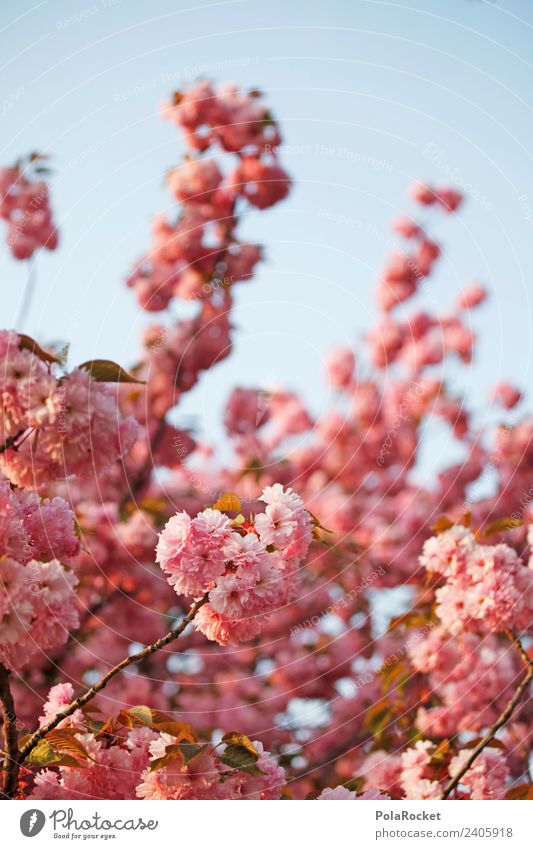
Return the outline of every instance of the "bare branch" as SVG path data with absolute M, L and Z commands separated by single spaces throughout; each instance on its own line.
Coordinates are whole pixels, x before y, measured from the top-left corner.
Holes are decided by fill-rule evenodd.
M 16 793 L 19 768 L 19 757 L 17 722 L 14 703 L 9 682 L 10 672 L 0 662 L 0 704 L 2 705 L 5 753 L 2 769 L 3 774 L 0 792 L 0 798 L 8 799 L 13 797 Z
M 87 690 L 57 714 L 52 720 L 32 734 L 19 751 L 19 764 L 23 763 L 37 743 L 64 720 L 93 699 L 107 684 L 113 678 L 120 672 L 131 665 L 143 660 L 179 637 L 195 617 L 198 611 L 207 601 L 207 593 L 201 598 L 192 604 L 188 612 L 176 628 L 172 630 L 155 642 L 142 650 L 125 658 L 101 678 L 99 682 Z
M 518 686 L 513 696 L 499 717 L 476 746 L 472 749 L 472 753 L 461 768 L 445 787 L 440 799 L 446 799 L 456 788 L 465 774 L 481 753 L 495 737 L 497 731 L 507 723 L 521 699 L 529 684 L 533 679 L 533 661 L 529 658 L 518 637 L 511 633 L 506 631 L 507 635 L 519 653 L 526 668 L 526 674 Z

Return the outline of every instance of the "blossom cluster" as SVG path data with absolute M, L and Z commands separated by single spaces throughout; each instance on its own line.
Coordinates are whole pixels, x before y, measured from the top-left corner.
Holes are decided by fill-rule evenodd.
M 130 417 L 124 419 L 119 412 L 117 394 L 107 384 L 94 379 L 89 371 L 81 368 L 57 376 L 55 358 L 38 349 L 33 341 L 14 332 L 5 330 L 0 332 L 0 369 L 2 376 L 1 396 L 0 441 L 5 446 L 0 458 L 1 468 L 12 483 L 30 489 L 39 488 L 52 481 L 75 475 L 82 476 L 101 473 L 130 450 L 137 432 L 136 422 Z
M 157 548 L 157 561 L 168 576 L 168 581 L 179 595 L 199 597 L 207 593 L 208 601 L 200 609 L 195 619 L 195 626 L 210 639 L 222 645 L 237 645 L 256 636 L 263 629 L 268 614 L 292 600 L 297 589 L 298 567 L 306 554 L 312 539 L 312 520 L 301 499 L 291 488 L 284 489 L 280 483 L 265 488 L 259 499 L 266 505 L 265 511 L 246 521 L 241 514 L 234 522 L 222 510 L 207 508 L 193 519 L 183 510 L 169 520 L 160 536 Z
M 146 380 L 149 403 L 148 412 L 142 402 L 131 408 L 137 420 L 141 421 L 148 417 L 160 417 L 177 404 L 183 394 L 191 390 L 197 382 L 201 373 L 208 370 L 231 353 L 230 325 L 230 307 L 229 293 L 225 292 L 218 303 L 206 302 L 201 305 L 198 315 L 190 319 L 184 319 L 166 328 L 157 324 L 149 327 L 144 334 L 143 360 L 139 374 Z
M 162 114 L 182 130 L 189 151 L 180 166 L 169 171 L 167 177 L 169 190 L 181 207 L 179 215 L 170 220 L 163 214 L 155 218 L 152 229 L 152 244 L 148 252 L 136 264 L 127 281 L 143 309 L 153 311 L 164 310 L 173 297 L 189 300 L 208 300 L 237 282 L 250 279 L 263 253 L 257 244 L 242 242 L 235 235 L 240 215 L 237 202 L 244 201 L 262 211 L 286 197 L 291 181 L 270 150 L 280 142 L 280 134 L 276 124 L 257 92 L 240 93 L 235 86 L 225 86 L 216 92 L 209 81 L 203 79 L 182 92 L 176 92 L 171 101 L 163 105 Z M 216 157 L 217 146 L 221 164 L 225 153 L 237 159 L 233 168 L 224 174 Z M 198 156 L 209 149 L 209 155 Z
M 427 206 L 438 205 L 448 213 L 455 212 L 459 207 L 463 201 L 463 195 L 456 189 L 446 186 L 436 187 L 420 181 L 416 181 L 411 188 L 411 194 L 412 198 L 422 205 Z
M 24 565 L 7 556 L 0 560 L 0 662 L 9 669 L 19 670 L 35 658 L 45 657 L 48 650 L 66 641 L 70 632 L 79 625 L 79 617 L 75 591 L 77 579 L 73 571 L 66 569 L 56 559 L 46 563 L 31 561 Z
M 415 294 L 423 280 L 431 273 L 435 261 L 439 258 L 441 251 L 440 246 L 426 235 L 418 225 L 406 226 L 406 219 L 396 225 L 397 232 L 415 244 L 416 249 L 413 253 L 408 253 L 397 250 L 391 253 L 386 266 L 381 276 L 377 292 L 377 298 L 380 309 L 388 312 Z
M 34 775 L 31 799 L 106 799 L 197 800 L 207 799 L 256 800 L 279 799 L 286 781 L 284 770 L 261 744 L 236 733 L 224 735 L 218 744 L 199 744 L 191 727 L 173 721 L 170 717 L 141 706 L 109 720 L 107 724 L 117 732 L 115 736 L 100 734 L 90 730 L 83 712 L 79 710 L 60 724 L 58 733 L 65 751 L 72 755 L 68 764 L 63 764 L 59 757 L 56 769 L 41 769 Z M 50 690 L 41 719 L 41 726 L 74 699 L 73 685 L 57 685 Z M 146 721 L 136 719 L 139 715 L 149 717 Z M 124 716 L 129 726 L 123 727 Z M 157 726 L 165 727 L 167 731 L 158 730 Z M 131 716 L 135 724 L 131 728 Z
M 215 799 L 220 800 L 270 800 L 279 799 L 286 780 L 284 771 L 263 747 L 259 741 L 253 741 L 253 746 L 259 756 L 254 762 L 252 770 L 232 770 L 218 758 L 215 747 L 206 746 L 185 765 L 176 760 L 157 770 L 146 769 L 141 776 L 141 780 L 136 789 L 136 795 L 141 798 L 151 800 Z M 174 741 L 170 735 L 162 733 L 149 746 L 150 758 L 152 762 L 160 758 L 164 758 L 168 748 Z
M 399 780 L 407 799 L 427 800 L 440 798 L 447 779 L 456 775 L 466 763 L 472 752 L 467 748 L 462 749 L 452 758 L 444 758 L 440 755 L 437 747 L 429 740 L 419 740 L 413 747 L 406 750 L 400 758 Z M 507 789 L 507 782 L 510 773 L 505 756 L 500 749 L 487 747 L 478 757 L 461 779 L 461 784 L 465 789 L 464 797 L 476 800 L 487 799 L 504 799 Z
M 14 257 L 19 260 L 25 260 L 31 258 L 35 251 L 42 247 L 52 251 L 56 249 L 59 240 L 58 231 L 53 221 L 52 212 L 49 202 L 48 187 L 43 180 L 31 178 L 31 162 L 30 167 L 25 169 L 18 164 L 12 167 L 0 169 L 0 215 L 7 223 L 7 243 Z
M 444 624 L 436 624 L 420 639 L 409 646 L 408 652 L 411 665 L 416 672 L 425 676 L 433 696 L 431 705 L 422 705 L 417 708 L 415 725 L 422 734 L 433 737 L 450 737 L 459 732 L 477 732 L 491 725 L 512 696 L 514 683 L 521 670 L 520 659 L 495 635 L 485 635 L 482 643 L 476 634 L 469 631 L 462 632 L 452 639 Z M 486 692 L 496 694 L 494 699 L 487 700 Z M 479 680 L 484 680 L 483 689 L 478 686 Z
M 31 560 L 49 561 L 53 559 L 66 560 L 75 557 L 80 549 L 80 543 L 74 528 L 74 511 L 63 498 L 57 497 L 42 500 L 34 493 L 12 488 L 7 478 L 0 471 L 0 552 L 22 563 L 27 563 Z
M 458 634 L 464 631 L 482 631 L 529 630 L 533 624 L 533 571 L 525 565 L 514 549 L 504 544 L 489 546 L 479 544 L 471 530 L 459 525 L 425 541 L 421 562 L 429 573 L 441 576 L 446 582 L 436 590 L 437 614 L 450 634 Z

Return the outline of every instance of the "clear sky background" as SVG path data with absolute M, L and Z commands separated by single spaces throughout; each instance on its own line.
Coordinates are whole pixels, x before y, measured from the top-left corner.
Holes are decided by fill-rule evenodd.
M 141 312 L 122 281 L 133 262 L 148 246 L 150 216 L 170 205 L 161 175 L 181 157 L 182 149 L 176 130 L 157 116 L 157 104 L 176 88 L 200 75 L 262 88 L 283 128 L 286 147 L 281 158 L 296 182 L 289 200 L 265 213 L 249 215 L 242 235 L 266 244 L 268 259 L 253 282 L 237 286 L 235 355 L 207 375 L 178 411 L 182 421 L 194 415 L 203 434 L 216 439 L 221 405 L 232 385 L 284 385 L 301 390 L 317 413 L 331 400 L 321 380 L 324 355 L 330 345 L 356 341 L 375 319 L 373 293 L 376 274 L 390 245 L 389 223 L 406 205 L 408 184 L 415 178 L 454 183 L 471 194 L 460 216 L 427 218 L 446 253 L 420 301 L 433 308 L 446 308 L 462 285 L 479 278 L 491 287 L 491 300 L 472 320 L 484 329 L 474 365 L 459 388 L 481 405 L 479 421 L 490 414 L 484 402 L 490 383 L 507 376 L 527 389 L 531 378 L 531 287 L 533 259 L 533 1 L 496 3 L 479 0 L 290 0 L 235 0 L 207 3 L 190 0 L 4 0 L 0 6 L 1 55 L 0 162 L 8 165 L 20 154 L 35 149 L 52 154 L 56 173 L 52 186 L 53 203 L 61 231 L 61 250 L 38 256 L 38 289 L 26 330 L 42 340 L 63 339 L 71 341 L 71 365 L 94 356 L 114 358 L 126 366 L 134 361 L 141 327 L 154 317 Z M 26 268 L 0 249 L 3 326 L 13 324 L 26 276 Z M 452 449 L 440 441 L 439 456 Z

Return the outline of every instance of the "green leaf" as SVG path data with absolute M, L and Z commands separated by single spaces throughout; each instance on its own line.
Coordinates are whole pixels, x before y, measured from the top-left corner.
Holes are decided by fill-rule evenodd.
M 240 745 L 247 749 L 250 754 L 257 760 L 260 755 L 250 739 L 246 736 L 238 732 L 227 732 L 222 738 L 222 742 L 228 744 L 235 744 Z
M 248 737 L 237 732 L 230 732 L 222 737 L 222 742 L 226 743 L 226 747 L 220 758 L 222 762 L 231 768 L 246 772 L 252 775 L 261 775 L 265 773 L 255 765 L 260 755 Z
M 54 363 L 61 364 L 61 360 L 52 353 L 44 349 L 31 337 L 25 334 L 18 334 L 19 338 L 19 350 L 28 350 L 36 356 L 42 361 L 48 363 Z
M 85 733 L 85 729 L 73 727 L 68 728 L 56 729 L 48 733 L 46 737 L 47 742 L 58 752 L 62 752 L 77 757 L 84 759 L 91 759 L 86 749 L 77 735 Z
M 158 731 L 166 733 L 177 738 L 178 741 L 196 742 L 196 736 L 190 725 L 175 721 L 165 713 L 150 708 L 144 705 L 139 705 L 126 710 L 119 711 L 118 720 L 127 727 L 148 727 Z
M 200 755 L 208 748 L 208 744 L 198 745 L 187 742 L 182 742 L 177 744 L 171 744 L 165 747 L 165 753 L 162 757 L 154 759 L 150 764 L 150 771 L 156 771 L 180 759 L 183 766 L 188 765 L 192 760 Z
M 170 745 L 165 748 L 165 755 L 155 759 L 150 762 L 150 772 L 156 771 L 178 760 L 183 761 L 183 757 L 178 745 Z
M 28 763 L 39 767 L 54 766 L 65 766 L 77 768 L 83 768 L 84 764 L 80 762 L 77 758 L 65 752 L 59 751 L 50 744 L 47 739 L 43 739 L 32 749 L 27 759 Z
M 493 535 L 505 533 L 505 532 L 519 527 L 523 524 L 522 520 L 509 517 L 503 517 L 497 520 L 496 520 L 485 527 L 480 529 L 480 533 L 484 538 L 493 536 Z
M 264 774 L 262 770 L 256 766 L 255 762 L 247 751 L 242 747 L 231 744 L 226 749 L 219 759 L 225 764 L 233 769 L 245 772 L 251 775 L 259 776 Z
M 127 372 L 120 365 L 110 360 L 96 359 L 82 363 L 77 367 L 90 373 L 91 377 L 98 382 L 125 383 L 146 383 Z
M 180 751 L 182 755 L 184 765 L 189 764 L 193 759 L 197 757 L 208 749 L 208 744 L 200 745 L 189 742 L 180 742 L 177 747 Z
M 41 739 L 30 752 L 26 760 L 31 764 L 41 767 L 56 763 L 61 757 L 58 752 L 56 752 L 46 739 Z

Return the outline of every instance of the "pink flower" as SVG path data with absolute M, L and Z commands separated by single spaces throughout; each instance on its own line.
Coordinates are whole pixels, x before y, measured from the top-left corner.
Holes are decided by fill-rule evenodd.
M 309 514 L 304 509 L 302 499 L 290 488 L 284 489 L 279 483 L 265 488 L 259 500 L 266 503 L 265 513 L 256 515 L 255 528 L 262 542 L 266 545 L 274 545 L 278 548 L 283 549 L 290 545 L 291 541 L 299 540 L 294 547 L 295 556 L 304 556 L 310 543 L 310 530 L 311 524 Z M 288 557 L 293 555 L 289 550 Z
M 281 501 L 267 506 L 264 514 L 260 514 L 256 517 L 255 526 L 261 540 L 266 545 L 274 545 L 279 548 L 286 546 L 296 530 L 297 524 L 294 511 L 288 506 Z
M 492 399 L 506 409 L 512 409 L 519 404 L 522 399 L 522 392 L 517 388 L 506 382 L 500 382 L 493 387 L 492 394 Z
M 186 765 L 177 760 L 165 767 L 152 771 L 146 770 L 142 775 L 141 780 L 136 789 L 136 795 L 140 798 L 151 800 L 216 799 L 220 782 L 220 775 L 214 758 L 211 752 L 207 751 L 194 758 Z M 175 745 L 175 739 L 169 735 L 163 734 L 149 746 L 152 759 L 163 757 L 167 746 Z
M 98 740 L 91 734 L 79 734 L 78 738 L 91 758 L 80 763 L 80 767 L 60 767 L 59 771 L 43 770 L 37 773 L 34 788 L 30 795 L 30 799 L 41 800 L 106 799 L 135 799 L 135 790 L 149 761 L 147 729 L 141 729 L 143 733 L 136 729 L 129 733 L 124 746 L 114 745 L 106 747 L 103 741 Z M 148 732 L 152 737 L 154 732 Z
M 505 757 L 501 750 L 490 747 L 486 747 L 480 754 L 462 778 L 460 783 L 470 789 L 470 798 L 475 800 L 496 799 L 505 799 L 507 784 L 510 774 Z M 449 771 L 450 776 L 454 777 L 464 765 L 473 752 L 467 749 L 459 752 L 450 762 Z
M 431 537 L 424 543 L 422 556 L 420 558 L 420 562 L 428 572 L 439 574 L 446 576 L 452 576 L 464 571 L 468 560 L 475 548 L 475 540 L 473 534 L 466 527 L 455 525 L 444 533 Z
M 0 660 L 12 670 L 19 670 L 33 658 L 66 641 L 70 631 L 78 626 L 79 618 L 74 589 L 78 582 L 73 572 L 65 570 L 56 560 L 46 564 L 31 561 L 25 566 L 5 557 L 0 563 Z
M 417 181 L 411 187 L 409 192 L 412 199 L 418 203 L 425 206 L 433 205 L 436 201 L 436 196 L 434 190 L 424 183 Z
M 351 348 L 343 346 L 332 350 L 328 356 L 327 363 L 327 372 L 329 383 L 336 388 L 343 388 L 348 386 L 352 380 L 355 367 L 355 356 Z
M 226 406 L 224 422 L 228 434 L 232 435 L 253 433 L 268 421 L 269 415 L 268 402 L 259 390 L 252 389 L 236 388 L 232 393 Z
M 461 310 L 469 310 L 483 303 L 487 297 L 487 291 L 485 287 L 479 283 L 474 282 L 463 290 L 457 300 L 457 307 Z
M 248 156 L 243 156 L 239 166 L 232 179 L 236 188 L 252 205 L 261 209 L 265 209 L 284 199 L 288 195 L 290 187 L 290 179 L 285 171 L 276 162 L 268 163 L 256 157 Z
M 169 574 L 168 580 L 178 594 L 198 596 L 205 592 L 224 572 L 226 559 L 222 550 L 222 544 L 229 535 L 229 520 L 218 511 L 206 510 L 193 521 L 183 510 L 170 519 L 160 535 L 156 550 L 156 558 L 162 569 Z
M 279 800 L 282 790 L 286 783 L 285 771 L 264 748 L 261 742 L 254 740 L 253 745 L 259 756 L 255 764 L 261 774 L 254 775 L 243 772 L 235 776 L 231 781 L 233 792 L 233 798 L 248 800 Z
M 210 200 L 222 181 L 222 174 L 215 161 L 206 159 L 187 159 L 181 167 L 172 171 L 169 177 L 169 186 L 176 199 L 183 202 L 205 203 Z
M 390 800 L 390 796 L 379 792 L 378 790 L 370 789 L 359 795 L 354 791 L 350 791 L 341 785 L 340 785 L 334 789 L 330 788 L 323 789 L 318 798 L 320 800 L 362 800 L 383 801 Z
M 55 250 L 59 240 L 58 232 L 53 222 L 47 186 L 42 180 L 29 178 L 33 167 L 33 160 L 29 160 L 26 166 L 17 166 L 0 170 L 0 216 L 5 219 L 8 225 L 7 234 L 7 243 L 14 257 L 19 260 L 29 259 L 39 247 L 44 247 L 49 250 Z
M 195 627 L 211 641 L 216 642 L 220 645 L 238 646 L 242 642 L 247 642 L 259 634 L 267 621 L 265 616 L 255 616 L 251 615 L 239 620 L 231 620 L 215 610 L 210 603 L 202 605 L 195 618 Z
M 428 777 L 429 772 L 428 768 L 431 761 L 431 752 L 434 744 L 427 740 L 419 740 L 413 747 L 406 750 L 401 757 L 402 770 L 400 781 L 405 794 L 405 798 L 423 800 L 438 799 L 443 791 L 440 784 Z
M 73 511 L 62 498 L 57 497 L 49 500 L 40 500 L 37 495 L 12 488 L 8 480 L 0 473 L 0 549 L 15 559 L 25 563 L 33 559 L 42 561 L 56 559 L 70 559 L 80 551 L 80 544 L 75 532 Z
M 59 712 L 70 704 L 75 699 L 74 689 L 71 683 L 65 683 L 56 685 L 50 689 L 47 699 L 43 707 L 44 712 L 40 719 L 40 727 L 42 727 L 52 720 Z M 81 710 L 77 710 L 61 722 L 58 727 L 73 726 L 80 726 L 83 722 L 83 714 Z
M 231 533 L 224 545 L 224 552 L 226 559 L 236 566 L 248 567 L 257 565 L 265 561 L 266 555 L 266 545 L 254 534 L 246 534 L 245 536 L 235 533 Z
M 485 630 L 502 631 L 509 629 L 528 627 L 533 610 L 532 594 L 533 576 L 513 549 L 505 545 L 483 546 L 476 543 L 472 535 L 467 529 L 457 526 L 425 543 L 421 562 L 429 571 L 444 575 L 448 582 L 436 590 L 437 614 L 450 633 L 457 634 L 464 630 Z

